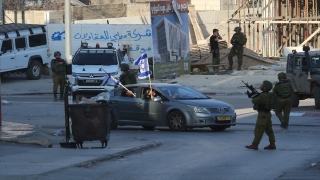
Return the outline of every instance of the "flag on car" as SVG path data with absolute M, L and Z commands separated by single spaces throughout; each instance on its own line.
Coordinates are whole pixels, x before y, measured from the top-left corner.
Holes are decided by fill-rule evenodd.
M 114 80 L 114 78 L 112 78 L 112 76 L 108 73 L 107 73 L 101 85 L 99 86 L 104 86 L 110 84 L 114 85 L 112 84 L 118 85 L 119 84 L 119 80 Z
M 143 53 L 138 59 L 134 61 L 134 65 L 139 65 L 140 67 L 140 74 L 138 76 L 139 79 L 143 79 L 148 78 L 151 73 L 149 69 L 147 54 L 145 53 Z

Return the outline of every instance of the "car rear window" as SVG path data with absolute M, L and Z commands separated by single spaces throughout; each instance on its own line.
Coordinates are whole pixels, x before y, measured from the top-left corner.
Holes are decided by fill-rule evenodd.
M 101 52 L 101 53 L 92 52 L 86 53 L 88 52 L 83 52 L 76 54 L 76 56 L 74 58 L 72 63 L 75 65 L 117 65 L 118 63 L 116 53 L 105 53 Z

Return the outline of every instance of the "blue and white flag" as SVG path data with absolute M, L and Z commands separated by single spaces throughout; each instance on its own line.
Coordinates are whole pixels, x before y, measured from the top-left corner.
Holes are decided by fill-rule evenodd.
M 145 53 L 144 53 L 136 60 L 135 60 L 133 64 L 137 66 L 138 64 L 140 67 L 140 75 L 138 77 L 139 79 L 143 79 L 148 78 L 151 73 L 149 69 L 147 54 Z
M 119 80 L 115 81 L 109 73 L 107 73 L 101 85 L 99 86 L 103 86 L 111 84 L 112 85 L 118 85 L 119 84 Z

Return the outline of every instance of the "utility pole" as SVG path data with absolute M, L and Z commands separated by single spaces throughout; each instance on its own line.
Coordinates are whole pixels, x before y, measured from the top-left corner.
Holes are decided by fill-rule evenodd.
M 234 4 L 232 0 L 224 0 L 223 5 L 226 6 L 227 6 L 228 15 L 227 22 L 228 27 L 227 25 L 228 40 L 227 43 L 229 48 L 230 38 L 230 22 L 229 20 L 230 16 L 229 12 L 230 10 L 230 6 L 232 6 L 232 9 Z

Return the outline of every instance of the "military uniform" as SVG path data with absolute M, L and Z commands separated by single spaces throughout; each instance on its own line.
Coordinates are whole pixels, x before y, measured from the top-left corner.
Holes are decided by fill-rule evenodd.
M 290 82 L 285 80 L 280 80 L 275 86 L 273 90 L 273 92 L 277 95 L 278 99 L 278 105 L 275 111 L 276 116 L 278 117 L 281 123 L 281 127 L 286 128 L 288 128 L 290 113 L 292 105 L 291 96 L 294 92 L 294 90 Z M 290 88 L 290 96 L 286 97 L 282 97 L 280 92 L 282 87 L 281 85 L 285 83 L 288 83 L 288 85 Z M 279 78 L 283 77 L 284 79 L 286 78 L 286 74 L 284 73 L 279 73 L 278 76 Z
M 249 149 L 253 149 L 257 150 L 264 133 L 264 132 L 268 135 L 269 139 L 270 145 L 264 148 L 265 149 L 276 149 L 275 144 L 275 138 L 274 133 L 272 128 L 271 113 L 271 109 L 266 109 L 266 105 L 269 99 L 269 92 L 272 88 L 272 83 L 268 81 L 264 81 L 264 86 L 266 87 L 266 91 L 263 92 L 259 95 L 253 98 L 252 99 L 252 103 L 254 104 L 253 109 L 258 111 L 258 115 L 254 131 L 254 139 L 252 143 L 252 145 L 246 146 L 245 147 Z
M 132 72 L 128 71 L 124 72 L 120 75 L 120 81 L 122 85 L 135 84 L 137 83 L 136 77 L 135 76 Z
M 53 75 L 53 84 L 54 82 L 53 88 L 54 100 L 58 100 L 57 97 L 57 91 L 59 85 L 60 87 L 60 100 L 63 100 L 63 96 L 65 85 L 65 78 L 66 68 L 66 64 L 65 60 L 64 60 L 60 58 L 56 58 L 57 59 L 52 59 L 50 64 L 51 66 L 52 71 Z M 55 52 L 54 55 L 56 57 L 57 54 L 61 55 L 60 52 Z M 63 64 L 59 64 L 60 62 L 64 62 Z
M 233 45 L 230 51 L 228 56 L 229 66 L 228 70 L 232 70 L 233 61 L 233 57 L 236 55 L 237 55 L 238 61 L 238 69 L 236 70 L 241 70 L 241 68 L 243 61 L 243 46 L 246 44 L 247 40 L 246 36 L 242 33 L 241 32 L 240 33 L 241 29 L 240 27 L 236 27 L 234 31 L 238 32 L 233 35 L 230 43 Z

